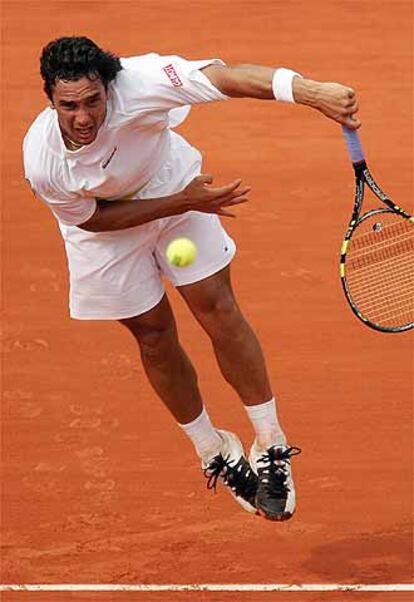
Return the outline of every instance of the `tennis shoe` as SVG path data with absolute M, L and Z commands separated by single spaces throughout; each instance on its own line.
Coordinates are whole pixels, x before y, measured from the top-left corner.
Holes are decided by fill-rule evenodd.
M 217 481 L 220 477 L 223 483 L 228 489 L 237 502 L 247 511 L 252 513 L 256 513 L 255 503 L 258 481 L 256 474 L 252 470 L 245 456 L 242 444 L 238 437 L 234 434 L 230 432 L 217 429 L 217 432 L 222 440 L 223 444 L 221 451 L 206 463 L 202 463 L 202 467 L 204 474 L 207 479 L 207 488 L 216 490 Z
M 249 459 L 251 467 L 258 477 L 258 485 L 255 503 L 257 508 L 257 512 L 268 520 L 279 521 L 287 520 L 291 518 L 295 510 L 296 503 L 295 488 L 292 476 L 290 460 L 292 456 L 299 454 L 301 451 L 298 447 L 281 446 L 275 445 L 270 447 L 264 452 L 258 449 L 255 444 L 252 447 Z

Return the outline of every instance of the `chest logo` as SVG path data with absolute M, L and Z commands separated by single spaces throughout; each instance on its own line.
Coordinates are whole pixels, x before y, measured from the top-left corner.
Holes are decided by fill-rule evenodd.
M 113 158 L 117 150 L 117 147 L 115 146 L 111 154 L 108 159 L 106 159 L 102 165 L 102 168 L 105 169 L 109 164 Z
M 170 64 L 163 68 L 163 69 L 166 74 L 174 87 L 179 87 L 183 86 L 183 84 L 181 80 L 175 70 L 174 65 Z

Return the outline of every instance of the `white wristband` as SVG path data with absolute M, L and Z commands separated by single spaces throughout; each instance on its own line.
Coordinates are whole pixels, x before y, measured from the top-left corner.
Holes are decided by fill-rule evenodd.
M 272 81 L 272 89 L 275 99 L 278 101 L 293 103 L 295 103 L 292 86 L 294 77 L 302 77 L 300 74 L 292 70 L 285 68 L 278 68 L 274 73 Z

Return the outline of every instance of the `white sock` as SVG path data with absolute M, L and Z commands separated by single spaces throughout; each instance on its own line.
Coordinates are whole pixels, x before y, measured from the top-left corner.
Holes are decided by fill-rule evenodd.
M 246 411 L 251 421 L 256 434 L 256 447 L 264 450 L 273 445 L 286 445 L 286 437 L 278 420 L 276 408 L 275 397 L 270 400 L 254 406 L 245 406 Z
M 213 426 L 205 408 L 203 408 L 202 412 L 196 419 L 189 423 L 179 425 L 191 440 L 195 447 L 197 453 L 205 465 L 209 460 L 220 452 L 223 442 L 221 438 Z

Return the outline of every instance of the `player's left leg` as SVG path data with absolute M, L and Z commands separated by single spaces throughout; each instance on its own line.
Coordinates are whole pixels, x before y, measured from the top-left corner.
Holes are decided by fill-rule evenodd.
M 263 353 L 259 342 L 252 328 L 243 315 L 238 305 L 231 284 L 230 267 L 229 265 L 217 273 L 201 281 L 177 288 L 197 320 L 209 336 L 221 371 L 227 382 L 235 389 L 245 406 L 249 408 L 271 401 L 273 396 Z M 266 448 L 273 443 L 286 444 L 286 438 L 276 417 L 269 411 L 269 417 L 263 416 L 263 422 L 257 415 L 257 440 L 261 447 Z M 256 418 L 254 411 L 250 416 Z
M 193 314 L 211 339 L 217 360 L 223 376 L 239 395 L 245 406 L 256 433 L 256 439 L 251 452 L 250 459 L 252 467 L 259 477 L 259 485 L 257 497 L 257 506 L 266 517 L 273 520 L 283 520 L 291 517 L 295 508 L 295 494 L 290 465 L 290 457 L 300 451 L 287 445 L 285 436 L 277 416 L 276 408 L 261 346 L 254 332 L 240 310 L 231 285 L 230 265 L 217 273 L 201 281 L 177 288 Z

